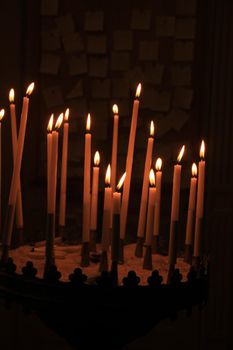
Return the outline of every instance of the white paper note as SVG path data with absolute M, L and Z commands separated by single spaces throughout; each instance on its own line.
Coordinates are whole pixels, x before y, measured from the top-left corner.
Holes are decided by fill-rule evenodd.
M 111 70 L 114 71 L 125 71 L 129 69 L 130 57 L 128 53 L 118 52 L 113 52 L 111 58 Z
M 107 76 L 108 68 L 108 59 L 106 58 L 96 57 L 98 58 L 90 58 L 89 63 L 89 76 L 93 77 L 104 78 Z
M 57 75 L 58 73 L 59 68 L 60 64 L 60 58 L 58 55 L 52 54 L 43 54 L 41 58 L 40 71 L 40 72 L 44 74 L 48 74 Z
M 83 41 L 79 33 L 75 32 L 77 33 L 70 33 L 63 35 L 62 39 L 63 45 L 65 52 L 69 53 L 82 52 L 84 49 Z
M 176 65 L 176 66 L 171 67 L 171 71 L 172 83 L 174 86 L 180 86 L 191 85 L 191 78 L 192 74 L 191 67 L 190 65 L 180 66 Z
M 61 46 L 60 39 L 58 32 L 56 30 L 46 31 L 41 32 L 41 38 L 42 50 L 45 51 L 54 51 L 59 50 Z
M 73 87 L 69 93 L 67 94 L 67 98 L 70 99 L 83 96 L 83 81 L 81 80 L 79 80 Z
M 190 109 L 192 102 L 193 95 L 193 91 L 192 89 L 184 88 L 176 88 L 174 93 L 174 97 L 173 102 L 174 107 L 177 107 L 185 109 Z
M 45 102 L 48 108 L 57 106 L 61 106 L 65 103 L 64 102 L 61 89 L 60 86 L 53 86 L 46 88 L 43 90 L 43 94 Z
M 127 98 L 129 95 L 129 82 L 127 79 L 115 78 L 112 81 L 112 97 L 117 98 Z
M 195 37 L 195 33 L 196 19 L 192 18 L 181 18 L 176 20 L 176 24 L 175 37 L 178 39 L 194 39 Z
M 177 41 L 175 42 L 174 53 L 174 60 L 176 61 L 185 62 L 189 62 L 193 60 L 194 43 L 191 41 L 185 42 L 181 41 Z
M 138 30 L 149 30 L 151 25 L 151 11 L 149 10 L 144 10 L 134 9 L 132 13 L 131 22 L 131 29 Z
M 157 16 L 156 19 L 156 35 L 159 37 L 169 37 L 174 36 L 175 32 L 175 17 L 173 16 Z
M 158 41 L 153 40 L 147 41 L 141 41 L 139 45 L 139 60 L 144 61 L 154 61 L 158 60 Z
M 74 75 L 73 76 L 77 75 L 81 75 L 87 73 L 88 70 L 87 61 L 86 55 L 83 54 L 78 57 L 71 56 L 69 59 L 68 63 L 69 65 L 69 69 L 70 75 Z
M 126 30 L 116 30 L 114 34 L 114 49 L 117 51 L 129 51 L 133 49 L 133 36 L 132 31 Z
M 68 13 L 69 14 L 67 14 L 63 16 L 57 17 L 55 21 L 58 29 L 61 34 L 64 35 L 68 34 L 69 33 L 74 33 L 75 31 L 75 26 L 74 21 L 72 15 Z
M 196 0 L 176 0 L 176 14 L 182 16 L 184 16 L 189 15 L 189 16 L 197 14 L 196 13 Z
M 164 65 L 160 64 L 154 64 L 147 62 L 144 66 L 144 72 L 143 81 L 150 84 L 157 85 L 161 84 L 163 77 L 164 69 Z
M 110 80 L 108 79 L 101 80 L 95 79 L 96 80 L 92 80 L 91 90 L 92 94 L 92 97 L 97 98 L 109 98 L 110 96 Z
M 41 4 L 40 13 L 42 16 L 57 16 L 58 12 L 58 0 L 41 0 Z
M 90 54 L 105 54 L 106 52 L 106 37 L 103 35 L 89 35 L 87 41 L 87 52 Z

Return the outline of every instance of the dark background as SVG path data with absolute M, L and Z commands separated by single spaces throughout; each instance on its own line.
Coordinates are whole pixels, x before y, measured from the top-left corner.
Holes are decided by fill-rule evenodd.
M 188 177 L 192 160 L 197 158 L 201 138 L 205 137 L 207 144 L 207 177 L 205 232 L 205 245 L 210 254 L 210 289 L 208 305 L 201 314 L 197 309 L 189 320 L 181 313 L 175 322 L 163 321 L 145 337 L 124 348 L 129 349 L 151 349 L 159 346 L 164 349 L 176 348 L 185 349 L 231 349 L 233 344 L 232 329 L 232 258 L 233 254 L 232 227 L 233 164 L 232 159 L 232 118 L 233 106 L 231 97 L 233 78 L 232 66 L 233 50 L 232 44 L 233 32 L 232 24 L 233 4 L 231 0 L 181 1 L 158 1 L 130 2 L 119 1 L 116 5 L 107 5 L 107 1 L 59 1 L 58 18 L 70 12 L 83 36 L 86 50 L 86 34 L 80 29 L 83 25 L 83 12 L 97 10 L 104 11 L 105 17 L 111 14 L 114 21 L 107 20 L 103 32 L 109 41 L 106 57 L 110 63 L 111 57 L 113 31 L 119 28 L 130 30 L 130 14 L 134 8 L 150 9 L 153 20 L 149 31 L 145 32 L 136 31 L 133 48 L 130 52 L 130 65 L 126 73 L 136 67 L 141 67 L 142 72 L 138 71 L 130 76 L 128 96 L 119 98 L 119 107 L 126 103 L 125 121 L 121 128 L 122 140 L 127 139 L 130 104 L 136 85 L 139 79 L 143 82 L 145 101 L 147 92 L 150 88 L 170 95 L 168 106 L 153 109 L 147 106 L 140 111 L 137 151 L 143 158 L 150 119 L 155 119 L 160 127 L 163 123 L 164 118 L 171 118 L 165 124 L 169 126 L 166 132 L 158 137 L 156 146 L 165 159 L 164 184 L 170 199 L 170 177 L 173 161 L 181 144 L 185 141 L 190 152 L 185 158 L 182 191 L 183 198 L 187 203 L 187 185 L 185 181 Z M 57 74 L 46 74 L 41 71 L 41 60 L 44 53 L 41 40 L 41 32 L 53 28 L 55 16 L 41 16 L 41 1 L 18 1 L 8 2 L 2 1 L 0 5 L 0 39 L 1 44 L 0 67 L 1 84 L 0 99 L 3 106 L 8 106 L 8 93 L 11 87 L 15 87 L 17 107 L 19 111 L 21 98 L 29 82 L 36 81 L 36 88 L 31 99 L 22 171 L 22 182 L 26 237 L 30 240 L 39 239 L 43 237 L 46 186 L 45 177 L 44 143 L 46 135 L 45 131 L 49 115 L 52 111 L 59 112 L 67 106 L 71 106 L 71 116 L 80 120 L 80 129 L 75 131 L 75 122 L 70 150 L 76 147 L 76 139 L 81 145 L 86 113 L 89 109 L 96 115 L 95 134 L 99 135 L 98 129 L 100 122 L 107 126 L 106 136 L 100 139 L 96 136 L 95 144 L 103 153 L 103 173 L 108 160 L 107 144 L 111 138 L 111 105 L 115 97 L 111 86 L 109 97 L 94 97 L 91 92 L 92 82 L 95 78 L 86 73 L 76 76 L 70 76 L 67 64 L 70 55 L 63 50 L 63 46 L 54 54 L 62 60 Z M 1 337 L 6 349 L 56 348 L 69 349 L 69 345 L 45 327 L 35 315 L 24 315 L 20 307 L 15 306 L 9 312 L 1 302 Z M 151 65 L 164 64 L 164 72 L 162 80 L 154 85 L 146 82 L 144 72 L 147 64 L 138 59 L 138 43 L 142 40 L 157 40 L 159 47 L 159 55 Z M 178 39 L 176 31 L 164 38 L 158 35 L 157 16 L 166 16 L 175 17 L 176 23 L 181 19 L 195 19 L 195 35 L 191 38 Z M 10 125 L 6 118 L 3 122 L 3 210 L 7 201 L 12 166 L 11 145 L 9 141 Z M 77 187 L 77 196 L 82 182 L 82 172 L 74 173 L 83 163 L 82 155 L 74 154 L 73 159 L 69 164 L 69 192 Z M 174 59 L 174 50 L 177 40 L 192 42 L 194 46 L 193 58 Z M 61 87 L 63 101 L 58 105 L 48 106 L 43 90 L 54 85 Z M 172 78 L 172 68 L 177 67 L 189 66 L 192 73 L 191 80 L 177 85 L 177 80 Z M 185 107 L 174 102 L 177 87 L 193 90 L 193 95 L 190 105 Z M 74 218 L 81 209 L 81 201 L 76 203 L 75 197 L 70 196 L 68 204 L 68 225 L 81 225 Z M 68 100 L 67 94 L 76 82 L 82 80 L 84 85 L 83 96 Z M 174 119 L 169 117 L 171 113 L 178 110 L 179 117 L 182 111 L 187 114 L 185 121 L 177 131 L 174 127 Z M 110 67 L 105 78 L 110 80 L 110 85 L 115 78 L 123 78 L 123 73 L 112 72 Z M 143 169 L 143 165 L 136 163 L 135 167 L 139 175 L 135 177 L 133 186 L 140 186 L 139 179 Z M 167 208 L 163 220 L 165 229 L 170 212 Z M 119 158 L 119 166 L 124 167 L 124 151 Z M 137 210 L 130 217 L 134 225 Z M 181 216 L 185 218 L 185 204 Z M 120 16 L 120 20 L 116 20 L 116 12 Z M 95 101 L 96 112 L 91 102 Z

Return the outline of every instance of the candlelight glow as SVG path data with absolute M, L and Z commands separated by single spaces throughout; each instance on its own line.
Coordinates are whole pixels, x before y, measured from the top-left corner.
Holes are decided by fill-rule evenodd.
M 9 93 L 9 99 L 10 103 L 14 103 L 14 89 L 12 88 Z
M 149 178 L 150 186 L 154 187 L 155 185 L 155 174 L 153 169 L 151 169 L 149 174 Z
M 69 108 L 67 108 L 64 115 L 64 121 L 68 121 L 69 117 Z
M 33 81 L 28 87 L 26 91 L 26 95 L 28 96 L 31 95 L 31 94 L 33 91 L 35 84 Z
M 59 129 L 63 121 L 63 113 L 61 113 L 57 119 L 55 126 L 56 131 L 58 129 Z
M 200 158 L 204 159 L 205 153 L 205 144 L 204 140 L 202 140 L 200 150 Z
M 5 114 L 5 110 L 3 109 L 1 109 L 0 112 L 0 122 L 2 120 Z
M 157 171 L 160 171 L 162 167 L 162 159 L 160 158 L 159 157 L 156 161 L 155 167 Z
M 114 114 L 118 114 L 118 107 L 115 103 L 112 108 Z
M 150 136 L 154 136 L 154 129 L 155 131 L 154 123 L 155 122 L 151 121 L 150 126 Z
M 54 120 L 54 114 L 52 114 L 50 118 L 48 123 L 47 130 L 48 132 L 52 132 Z
M 141 93 L 141 89 L 142 87 L 141 83 L 139 83 L 136 90 L 136 97 L 139 98 Z
M 194 162 L 192 165 L 192 176 L 197 176 L 197 166 Z
M 120 179 L 117 185 L 117 190 L 119 191 L 122 187 L 124 183 L 126 175 L 126 172 L 125 172 Z
M 107 168 L 105 179 L 105 184 L 109 186 L 110 185 L 111 175 L 111 168 L 110 163 Z
M 94 157 L 94 164 L 95 166 L 99 166 L 100 162 L 100 155 L 98 151 L 96 151 Z
M 180 162 L 184 154 L 185 149 L 185 145 L 183 145 L 181 149 L 177 158 L 178 164 Z
M 86 127 L 86 131 L 90 131 L 91 123 L 91 119 L 90 112 L 87 117 Z

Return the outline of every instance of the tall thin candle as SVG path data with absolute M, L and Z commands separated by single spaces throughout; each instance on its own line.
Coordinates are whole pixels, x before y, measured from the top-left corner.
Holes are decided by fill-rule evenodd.
M 146 157 L 145 162 L 144 173 L 142 190 L 140 206 L 139 217 L 137 233 L 137 243 L 136 247 L 135 254 L 138 257 L 142 257 L 143 249 L 143 240 L 145 232 L 146 216 L 146 211 L 148 199 L 149 176 L 150 168 L 151 168 L 152 156 L 154 140 L 154 123 L 155 122 L 151 121 L 150 126 L 150 135 L 148 139 Z
M 4 116 L 6 110 L 2 109 L 0 111 L 0 230 L 1 232 L 2 224 L 2 120 Z
M 94 164 L 93 171 L 92 184 L 91 205 L 91 223 L 90 221 L 91 237 L 90 239 L 91 243 L 91 249 L 92 251 L 96 251 L 96 236 L 97 222 L 98 202 L 99 182 L 99 173 L 100 155 L 98 151 L 97 150 L 94 156 Z
M 67 108 L 64 115 L 63 132 L 63 138 L 62 153 L 61 174 L 60 193 L 60 197 L 59 218 L 59 223 L 60 235 L 61 235 L 64 240 L 65 238 L 65 233 L 66 211 L 66 199 L 67 177 L 67 169 L 68 149 L 68 145 L 69 123 L 68 121 L 69 117 L 69 108 Z
M 14 166 L 13 175 L 12 175 L 10 191 L 7 210 L 4 227 L 3 234 L 3 238 L 2 243 L 3 241 L 2 254 L 2 262 L 6 262 L 8 257 L 9 248 L 11 241 L 15 208 L 18 190 L 19 188 L 20 175 L 22 159 L 24 146 L 24 142 L 27 122 L 29 102 L 29 96 L 32 92 L 34 88 L 34 83 L 31 83 L 27 89 L 26 95 L 23 99 L 23 104 L 21 117 L 20 124 L 18 141 L 17 148 L 16 160 Z
M 92 139 L 90 130 L 91 126 L 91 117 L 88 113 L 86 124 L 85 143 L 84 166 L 83 192 L 83 215 L 82 238 L 83 242 L 82 251 L 82 257 L 81 266 L 89 266 L 89 253 L 90 231 L 90 195 L 91 167 L 91 139 Z
M 122 201 L 121 211 L 120 224 L 120 251 L 121 259 L 123 259 L 123 242 L 125 238 L 126 230 L 127 218 L 128 212 L 129 198 L 131 179 L 133 161 L 134 149 L 136 134 L 137 123 L 139 106 L 139 98 L 141 91 L 141 84 L 138 85 L 136 92 L 136 96 L 133 105 L 130 133 L 128 147 L 126 163 L 126 176 L 123 190 Z
M 198 260 L 200 258 L 201 252 L 201 235 L 202 223 L 204 211 L 204 198 L 205 176 L 205 159 L 204 161 L 205 153 L 205 144 L 203 140 L 202 139 L 200 150 L 200 156 L 201 160 L 199 161 L 198 168 L 198 175 L 197 196 L 196 210 L 195 229 L 194 248 L 193 257 L 194 255 L 194 260 Z
M 51 177 L 50 179 L 51 173 L 51 159 L 52 141 L 52 135 L 54 118 L 54 114 L 52 114 L 49 120 L 47 128 L 47 213 L 52 212 L 51 207 L 51 192 L 50 187 Z
M 17 146 L 17 132 L 16 113 L 14 99 L 14 89 L 11 89 L 9 93 L 10 108 L 11 124 L 12 147 L 13 157 L 13 162 L 14 164 L 16 160 Z M 21 185 L 21 181 L 19 181 L 19 189 L 17 194 L 16 207 L 16 227 L 18 231 L 23 230 L 24 223 L 23 220 L 23 213 L 22 200 Z
M 161 199 L 161 195 L 162 175 L 162 170 L 161 172 L 162 164 L 162 159 L 158 158 L 155 165 L 156 171 L 156 196 L 155 203 L 154 218 L 153 237 L 152 252 L 157 254 L 158 250 L 158 246 L 159 242 L 158 243 L 160 228 L 160 213 Z
M 117 157 L 118 139 L 118 126 L 119 122 L 118 107 L 116 104 L 114 104 L 112 110 L 113 108 L 114 118 L 113 132 L 112 151 L 111 170 L 111 186 L 114 191 L 115 189 L 116 183 L 117 161 Z

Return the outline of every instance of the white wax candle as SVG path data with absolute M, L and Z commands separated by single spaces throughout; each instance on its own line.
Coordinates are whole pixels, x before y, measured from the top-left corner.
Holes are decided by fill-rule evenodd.
M 124 240 L 126 232 L 127 216 L 128 212 L 129 196 L 130 191 L 131 177 L 133 161 L 134 149 L 136 133 L 138 115 L 139 105 L 139 101 L 138 99 L 140 95 L 141 88 L 141 84 L 139 84 L 137 88 L 136 95 L 133 105 L 130 133 L 128 147 L 126 163 L 126 174 L 125 181 L 122 198 L 121 214 L 120 219 L 120 237 L 123 241 Z
M 115 104 L 113 107 L 114 118 L 113 133 L 112 150 L 111 169 L 111 186 L 113 190 L 115 190 L 116 182 L 117 163 L 117 157 L 118 139 L 118 129 L 119 119 L 118 110 L 118 106 Z
M 149 195 L 147 212 L 146 231 L 145 245 L 150 246 L 152 245 L 153 229 L 154 214 L 155 200 L 156 196 L 155 179 L 155 175 L 153 170 L 151 168 L 150 175 L 150 180 Z
M 90 114 L 88 114 L 86 126 L 85 143 L 84 165 L 84 169 L 83 190 L 83 219 L 82 234 L 82 238 L 83 242 L 89 242 L 90 240 L 90 199 L 91 201 L 90 192 L 90 186 L 91 164 L 91 141 L 92 137 L 91 136 L 90 129 L 91 121 Z
M 154 222 L 153 235 L 157 236 L 159 235 L 160 227 L 160 215 L 161 197 L 161 191 L 162 177 L 162 173 L 161 169 L 162 165 L 162 161 L 161 158 L 158 158 L 156 162 L 156 194 L 155 205 L 154 218 Z
M 144 236 L 145 231 L 146 215 L 146 211 L 148 199 L 149 176 L 149 172 L 151 167 L 154 138 L 154 125 L 153 121 L 151 121 L 150 130 L 150 136 L 148 139 L 147 149 L 145 162 L 144 171 L 143 183 L 142 190 L 140 206 L 139 217 L 137 235 L 138 237 L 143 238 Z
M 197 168 L 195 163 L 193 163 L 192 168 L 192 176 L 190 182 L 190 187 L 189 200 L 188 211 L 187 220 L 186 231 L 186 235 L 185 244 L 188 245 L 192 245 L 193 243 L 193 222 L 195 209 L 196 199 L 196 193 L 197 177 L 196 179 L 197 172 Z
M 52 114 L 49 120 L 48 126 L 47 129 L 47 212 L 50 213 L 52 212 L 51 205 L 52 207 L 51 198 L 51 191 L 50 187 L 51 183 L 51 163 L 52 145 L 52 133 L 53 125 L 54 115 Z
M 17 144 L 17 131 L 16 116 L 14 100 L 14 89 L 11 89 L 9 94 L 10 106 L 11 125 L 12 145 L 13 158 L 13 162 L 14 164 L 16 160 Z M 16 207 L 16 227 L 18 228 L 22 228 L 23 226 L 23 219 L 22 200 L 21 185 L 19 182 L 19 189 L 17 194 Z
M 66 197 L 67 177 L 67 169 L 68 149 L 68 141 L 69 125 L 68 121 L 69 115 L 69 110 L 68 107 L 65 113 L 63 128 L 63 139 L 62 154 L 61 175 L 60 194 L 60 198 L 59 219 L 59 225 L 61 226 L 65 226 L 66 206 Z
M 98 202 L 99 182 L 99 170 L 100 156 L 98 151 L 95 153 L 94 160 L 93 174 L 92 181 L 92 185 L 91 204 L 91 218 L 90 229 L 92 230 L 96 230 L 97 226 L 97 218 L 98 206 Z
M 204 159 L 205 149 L 205 145 L 204 141 L 202 141 L 200 151 L 200 157 L 203 158 L 199 161 L 198 168 L 198 176 L 197 195 L 196 216 L 195 224 L 195 228 L 194 249 L 194 254 L 192 254 L 196 257 L 199 257 L 200 255 L 201 229 L 201 222 L 203 218 L 204 210 L 204 198 L 205 176 L 205 163 Z
M 110 187 L 111 169 L 110 165 L 109 164 L 107 170 L 106 175 L 105 182 L 104 203 L 103 219 L 102 230 L 102 251 L 108 251 L 109 246 L 110 242 L 110 226 L 111 222 L 112 202 L 112 188 Z
M 5 112 L 3 108 L 0 112 L 0 229 L 1 231 L 2 217 L 2 117 L 3 119 Z

